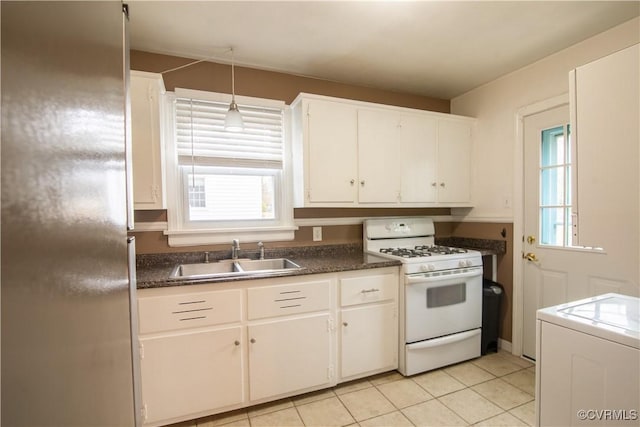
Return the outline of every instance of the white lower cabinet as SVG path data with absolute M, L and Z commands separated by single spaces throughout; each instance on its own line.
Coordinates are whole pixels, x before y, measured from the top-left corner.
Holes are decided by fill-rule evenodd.
M 398 327 L 397 318 L 397 309 L 395 303 L 387 303 L 342 310 L 341 339 L 341 378 L 345 379 L 397 368 L 398 361 L 397 356 L 398 352 L 397 331 Z
M 241 326 L 226 329 L 184 333 L 140 339 L 143 406 L 146 416 L 145 422 L 150 424 L 179 417 L 188 414 L 196 414 L 238 404 L 243 401 L 243 374 L 241 342 Z
M 340 332 L 340 380 L 348 380 L 398 368 L 398 312 L 397 307 L 399 278 L 397 269 L 384 269 L 382 270 L 370 270 L 366 273 L 348 274 L 339 280 L 340 292 L 341 317 Z
M 248 326 L 249 348 L 249 382 L 250 400 L 254 401 L 323 385 L 331 386 L 330 371 L 331 367 L 330 324 L 330 316 L 327 312 L 299 318 L 278 320 Z
M 209 415 L 336 385 L 339 382 L 397 368 L 397 301 L 399 268 L 392 267 L 370 270 L 206 284 L 144 289 L 138 290 L 139 334 L 144 425 L 158 426 Z M 340 363 L 340 373 L 334 368 Z M 349 326 L 336 323 L 338 319 Z

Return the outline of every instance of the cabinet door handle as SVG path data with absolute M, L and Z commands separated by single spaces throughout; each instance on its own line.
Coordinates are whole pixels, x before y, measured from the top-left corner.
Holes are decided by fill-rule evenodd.
M 437 183 L 436 182 L 432 182 L 431 185 L 432 187 L 436 187 L 437 185 Z
M 351 179 L 350 182 L 351 185 L 354 185 L 355 183 L 355 179 Z
M 442 188 L 445 188 L 445 183 L 443 182 L 441 182 L 440 185 Z
M 257 341 L 253 338 L 251 338 L 250 341 L 251 343 L 255 343 Z
M 365 180 L 361 180 L 360 182 L 361 186 L 364 186 L 365 184 Z
M 343 326 L 347 327 L 348 326 L 348 322 L 343 322 Z
M 361 293 L 365 294 L 367 293 L 378 292 L 381 290 L 376 288 L 372 288 L 370 289 L 365 289 L 361 291 Z
M 241 343 L 237 340 L 235 340 L 234 343 L 235 346 L 239 346 L 240 344 Z

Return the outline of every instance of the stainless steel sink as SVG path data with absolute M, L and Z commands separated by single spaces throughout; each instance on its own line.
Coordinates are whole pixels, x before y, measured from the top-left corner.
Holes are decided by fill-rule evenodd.
M 253 276 L 263 276 L 273 274 L 281 274 L 287 272 L 293 272 L 302 268 L 290 260 L 283 258 L 277 258 L 275 259 L 249 260 L 250 259 L 230 260 L 223 260 L 216 262 L 208 263 L 183 264 L 176 266 L 168 278 L 173 279 L 196 279 L 217 278 L 234 277 L 241 276 L 250 278 Z
M 277 271 L 293 269 L 300 269 L 300 266 L 285 258 L 278 258 L 274 259 L 250 260 L 239 260 L 237 263 L 242 270 L 247 272 L 252 271 L 252 272 L 259 271 L 267 271 L 272 270 Z

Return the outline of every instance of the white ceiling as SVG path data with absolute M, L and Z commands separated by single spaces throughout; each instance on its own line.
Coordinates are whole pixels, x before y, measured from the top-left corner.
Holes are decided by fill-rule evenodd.
M 635 17 L 640 14 L 640 1 L 351 1 L 149 1 L 129 0 L 131 45 L 133 49 L 199 59 L 212 57 L 215 62 L 230 62 L 229 46 L 233 46 L 236 65 L 246 66 L 396 91 L 449 99 Z

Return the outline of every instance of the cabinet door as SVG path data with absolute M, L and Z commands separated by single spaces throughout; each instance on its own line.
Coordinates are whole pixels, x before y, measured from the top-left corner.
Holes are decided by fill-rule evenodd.
M 358 110 L 358 169 L 359 173 L 358 190 L 358 202 L 363 203 L 397 203 L 400 190 L 400 146 L 399 142 L 400 128 L 400 115 L 388 111 Z
M 438 203 L 468 203 L 470 199 L 471 157 L 471 125 L 463 121 L 439 120 L 438 129 L 438 180 L 437 184 L 438 194 Z
M 576 174 L 573 181 L 574 211 L 578 213 L 577 242 L 582 246 L 603 247 L 607 249 L 617 246 L 638 228 L 638 214 L 620 215 L 621 212 L 638 212 L 640 185 L 639 162 L 640 118 L 640 45 L 637 44 L 578 68 L 575 73 L 575 89 L 572 100 L 572 136 L 575 140 L 576 156 L 574 161 Z M 628 257 L 628 262 L 637 263 L 639 246 L 635 243 L 635 256 Z M 626 254 L 632 252 L 632 245 L 625 245 Z
M 250 400 L 257 400 L 318 386 L 330 384 L 330 346 L 329 313 L 251 325 L 248 327 L 249 347 L 249 362 Z
M 638 408 L 640 397 L 640 389 L 637 382 L 640 377 L 640 350 L 546 322 L 539 322 L 540 341 L 537 358 L 538 381 L 537 388 L 538 419 L 536 425 L 549 426 L 569 426 L 589 424 L 589 422 L 578 418 L 579 410 L 603 411 L 608 410 L 627 411 L 626 416 L 631 416 L 629 410 Z M 595 422 L 596 425 L 638 425 L 636 421 L 613 418 L 603 422 Z
M 357 159 L 357 111 L 354 106 L 327 101 L 312 100 L 307 105 L 307 115 L 308 155 L 304 162 L 308 172 L 307 195 L 309 203 L 354 203 L 356 199 Z
M 185 416 L 241 403 L 243 398 L 242 350 L 241 326 L 231 328 L 213 331 L 186 333 L 150 338 L 141 338 L 141 371 L 143 404 L 146 408 L 146 424 Z
M 404 203 L 412 203 L 435 202 L 437 191 L 437 122 L 435 118 L 429 117 L 405 115 L 401 120 L 401 132 L 400 143 L 401 153 L 400 158 L 401 164 L 400 168 L 401 174 L 401 196 L 400 201 Z
M 398 321 L 395 301 L 386 304 L 361 306 L 342 310 L 341 326 L 341 378 L 348 378 L 376 371 L 389 370 L 397 368 L 398 341 Z
M 131 104 L 131 117 L 134 205 L 135 209 L 162 209 L 166 208 L 163 194 L 163 151 L 162 142 L 160 98 L 164 90 L 161 75 L 132 71 L 130 88 Z

